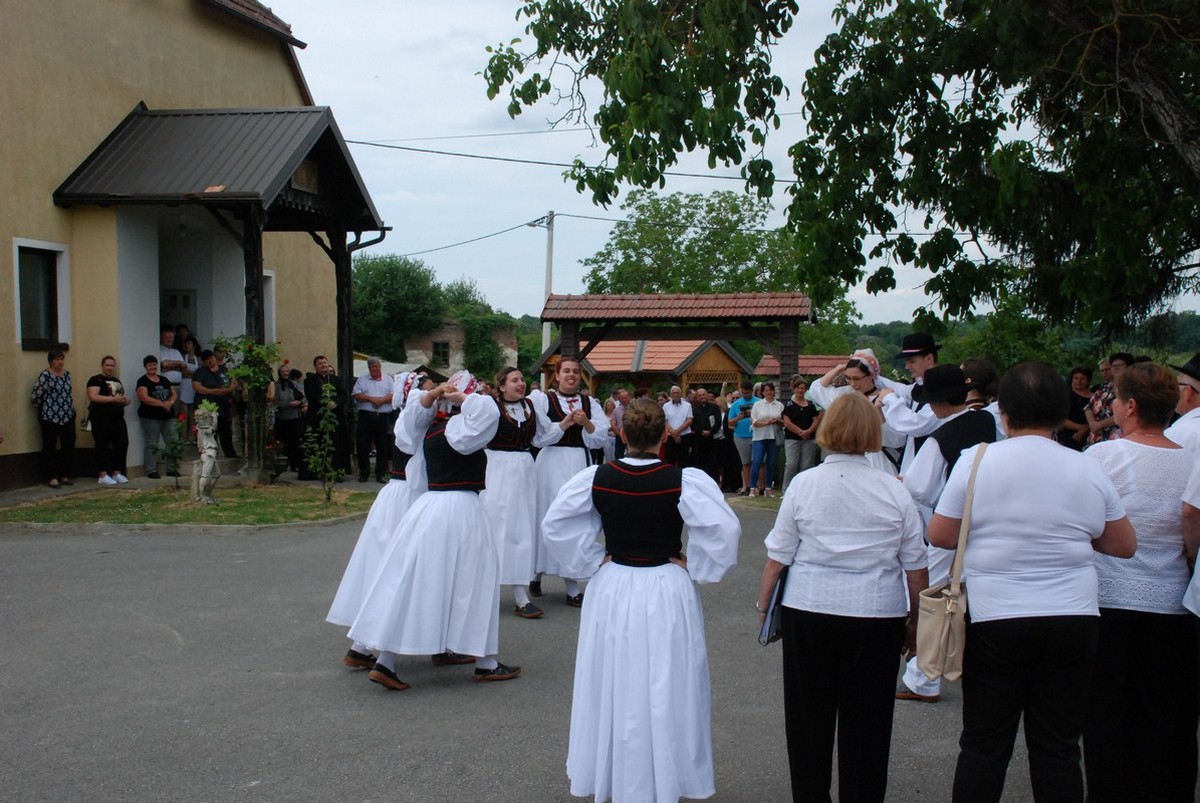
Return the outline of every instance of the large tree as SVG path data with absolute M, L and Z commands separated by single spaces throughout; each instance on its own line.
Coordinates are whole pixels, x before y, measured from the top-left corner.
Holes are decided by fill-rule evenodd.
M 1040 316 L 1117 330 L 1151 315 L 1177 294 L 1198 287 L 1195 253 L 1200 241 L 1200 2 L 1174 0 L 842 0 L 833 12 L 837 28 L 819 48 L 802 90 L 809 133 L 792 147 L 789 224 L 799 240 L 798 282 L 820 289 L 825 278 L 849 285 L 865 279 L 872 293 L 893 289 L 898 263 L 930 271 L 925 288 L 946 316 L 968 314 L 980 300 L 1018 305 Z M 749 187 L 769 196 L 777 170 L 761 147 L 779 120 L 775 102 L 788 91 L 772 70 L 771 49 L 788 33 L 798 8 L 797 0 L 719 0 L 661 3 L 644 0 L 530 0 L 517 13 L 528 19 L 529 49 L 495 48 L 485 73 L 491 97 L 507 89 L 511 115 L 557 91 L 570 100 L 566 119 L 589 122 L 608 151 L 604 164 L 577 164 L 571 175 L 599 203 L 610 203 L 622 182 L 645 187 L 660 184 L 683 150 L 707 149 L 710 164 L 740 164 Z M 603 99 L 592 114 L 583 98 L 593 79 L 601 84 Z
M 444 291 L 437 281 L 434 272 L 421 261 L 395 255 L 362 255 L 353 260 L 352 289 L 354 349 L 379 355 L 391 360 L 403 361 L 406 355 L 404 338 L 427 332 L 441 325 L 446 309 Z
M 789 291 L 798 289 L 795 265 L 798 258 L 792 237 L 765 227 L 771 208 L 769 202 L 741 193 L 726 191 L 703 194 L 676 193 L 664 196 L 646 190 L 633 190 L 620 206 L 626 218 L 615 224 L 603 249 L 581 262 L 588 270 L 585 279 L 589 293 L 696 293 Z

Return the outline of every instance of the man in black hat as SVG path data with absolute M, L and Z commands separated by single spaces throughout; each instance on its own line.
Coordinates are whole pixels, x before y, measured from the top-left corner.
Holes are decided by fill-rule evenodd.
M 935 365 L 924 371 L 922 383 L 914 387 L 912 393 L 914 402 L 925 405 L 935 418 L 936 428 L 913 459 L 904 474 L 903 483 L 915 501 L 923 519 L 927 523 L 937 503 L 948 476 L 963 450 L 982 442 L 993 443 L 996 439 L 995 419 L 986 410 L 966 408 L 966 399 L 970 387 L 960 367 L 952 365 Z M 917 666 L 915 657 L 910 660 L 896 691 L 896 699 L 936 703 L 940 697 L 940 680 L 929 680 Z M 954 550 L 943 549 L 930 545 L 927 550 L 931 585 L 945 582 L 954 557 Z
M 1181 417 L 1163 432 L 1166 437 L 1186 448 L 1190 449 L 1196 456 L 1200 457 L 1200 352 L 1197 352 L 1188 362 L 1181 366 L 1172 365 L 1168 366 L 1180 372 L 1177 377 L 1180 396 L 1175 410 Z
M 926 437 L 939 427 L 939 423 L 928 407 L 916 399 L 914 391 L 923 383 L 926 372 L 938 364 L 938 345 L 929 333 L 919 332 L 906 335 L 902 342 L 902 349 L 893 359 L 905 360 L 905 367 L 913 377 L 914 383 L 910 385 L 881 380 L 883 387 L 876 399 L 888 427 L 892 430 L 907 437 L 899 468 L 900 474 L 905 474 Z

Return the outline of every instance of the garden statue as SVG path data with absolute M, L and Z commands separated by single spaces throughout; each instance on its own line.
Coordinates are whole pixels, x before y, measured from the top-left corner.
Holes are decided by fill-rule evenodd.
M 192 474 L 192 495 L 195 502 L 203 501 L 208 504 L 219 504 L 212 494 L 220 474 L 217 461 L 218 451 L 218 443 L 216 430 L 219 413 L 211 402 L 205 401 L 198 406 L 195 413 L 195 419 L 199 457 L 194 466 Z M 213 409 L 206 409 L 206 405 L 210 405 Z

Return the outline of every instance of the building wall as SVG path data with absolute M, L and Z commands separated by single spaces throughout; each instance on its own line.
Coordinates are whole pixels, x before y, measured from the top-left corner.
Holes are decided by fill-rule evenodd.
M 405 362 L 426 364 L 437 369 L 452 372 L 464 369 L 465 332 L 460 326 L 448 320 L 443 327 L 423 335 L 407 339 L 405 343 L 406 349 Z M 504 364 L 509 365 L 517 365 L 518 343 L 515 331 L 495 329 L 492 336 L 499 344 L 504 353 Z M 449 343 L 450 358 L 448 366 L 443 366 L 433 358 L 433 343 L 444 340 Z
M 123 381 L 139 376 L 146 342 L 157 343 L 158 287 L 121 285 L 117 273 L 137 265 L 157 276 L 158 253 L 117 253 L 117 232 L 150 237 L 164 209 L 121 212 L 93 207 L 57 208 L 51 193 L 141 100 L 151 108 L 221 108 L 307 105 L 307 91 L 297 79 L 286 44 L 196 0 L 5 0 L 0 28 L 0 145 L 0 175 L 5 177 L 5 202 L 0 205 L 0 239 L 5 277 L 0 283 L 0 333 L 0 354 L 14 379 L 1 389 L 0 487 L 15 483 L 4 457 L 36 451 L 40 447 L 35 414 L 28 400 L 29 388 L 46 363 L 44 352 L 23 351 L 16 332 L 14 239 L 18 238 L 64 244 L 70 251 L 71 331 L 67 363 L 73 374 L 77 408 L 84 407 L 84 385 L 105 353 L 118 350 Z M 286 352 L 306 354 L 332 350 L 336 340 L 333 265 L 306 234 L 267 234 L 264 239 L 264 267 L 275 272 L 276 330 Z M 216 290 L 223 279 L 242 286 L 241 255 L 229 263 L 222 257 L 238 247 L 224 232 L 207 234 L 209 254 L 196 254 L 195 261 L 220 266 L 211 274 L 201 310 L 230 335 L 244 331 L 244 295 Z M 188 267 L 163 265 L 165 276 Z M 79 447 L 91 446 L 90 435 L 80 434 Z M 140 464 L 140 452 L 131 449 L 130 458 Z

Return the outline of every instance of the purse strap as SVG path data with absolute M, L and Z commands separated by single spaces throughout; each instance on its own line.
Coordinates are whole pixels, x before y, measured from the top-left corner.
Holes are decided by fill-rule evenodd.
M 988 444 L 984 442 L 978 446 L 969 476 L 966 495 L 956 551 L 949 574 L 950 588 L 950 593 L 956 596 L 960 593 L 962 570 L 964 561 L 970 522 L 976 478 L 983 455 L 987 448 Z

